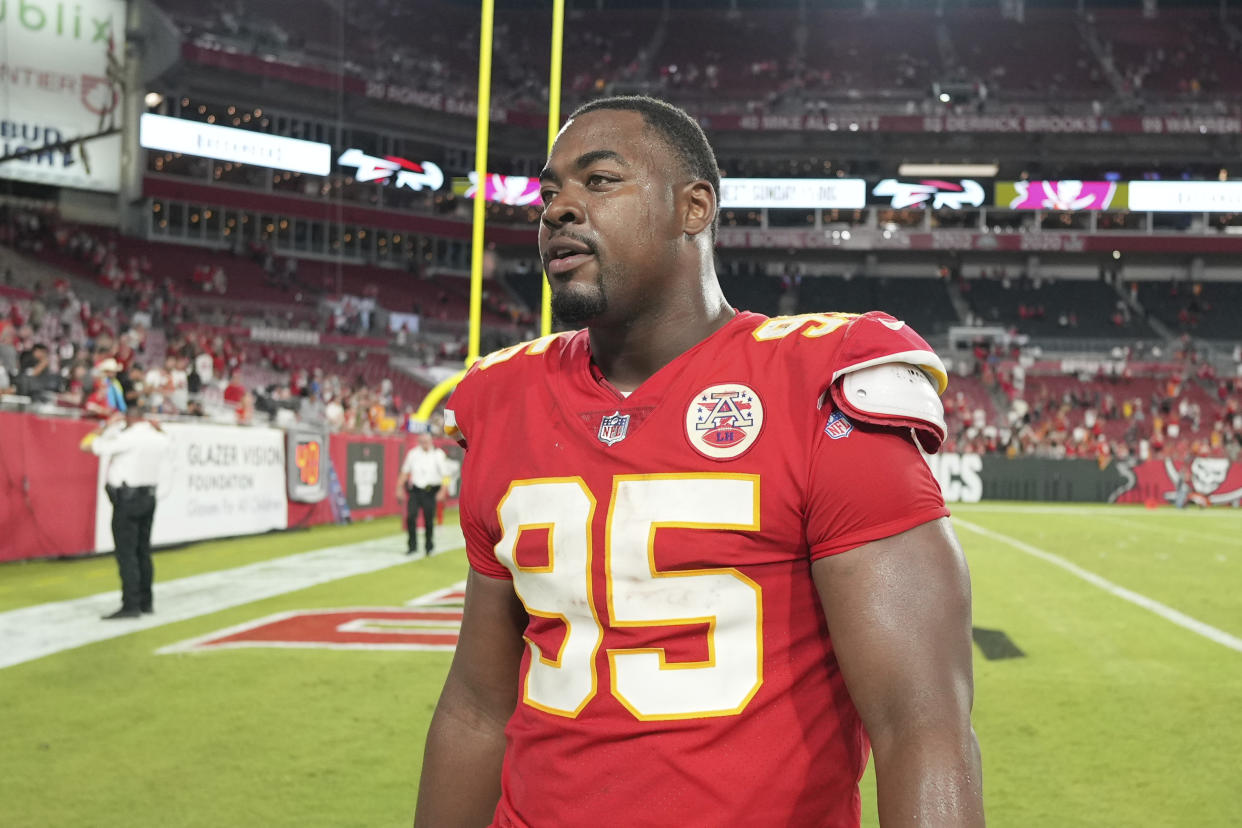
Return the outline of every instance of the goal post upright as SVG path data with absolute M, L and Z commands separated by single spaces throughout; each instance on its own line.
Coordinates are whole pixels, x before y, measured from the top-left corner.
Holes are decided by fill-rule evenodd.
M 490 125 L 491 76 L 494 22 L 494 0 L 482 0 L 480 35 L 478 94 L 476 121 L 476 148 L 475 155 L 476 193 L 472 208 L 472 240 L 467 352 L 464 369 L 443 380 L 428 392 L 415 414 L 416 419 L 426 422 L 442 400 L 447 397 L 465 375 L 466 371 L 480 356 L 483 269 L 485 238 L 488 149 Z M 560 126 L 560 99 L 561 95 L 565 0 L 553 0 L 547 146 L 549 153 Z M 540 320 L 540 335 L 550 334 L 552 325 L 551 292 L 545 273 L 541 287 Z

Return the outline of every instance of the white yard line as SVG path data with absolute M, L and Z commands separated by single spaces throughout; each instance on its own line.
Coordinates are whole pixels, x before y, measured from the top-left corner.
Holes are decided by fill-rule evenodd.
M 1063 514 L 1123 516 L 1128 518 L 1139 517 L 1180 518 L 1190 521 L 1221 520 L 1226 521 L 1233 520 L 1242 526 L 1242 509 L 1218 506 L 1207 509 L 1192 507 L 1180 511 L 1168 506 L 1150 509 L 1138 504 L 1082 505 L 1059 505 L 986 503 L 956 504 L 949 505 L 952 510 L 966 513 L 993 512 L 1035 514 Z
M 1242 639 L 1191 617 L 1153 599 L 1118 585 L 1059 556 L 1008 536 L 955 517 L 955 524 L 978 534 L 1006 544 L 1018 550 L 1057 566 L 1110 594 L 1143 608 L 1170 622 L 1235 651 L 1242 652 Z
M 209 614 L 237 606 L 361 574 L 378 571 L 422 558 L 405 554 L 405 533 L 359 543 L 321 549 L 165 582 L 157 581 L 154 586 L 155 614 L 133 619 L 102 621 L 101 615 L 114 611 L 120 603 L 117 589 L 83 598 L 37 605 L 0 613 L 0 669 L 92 643 Z M 457 525 L 437 527 L 437 553 L 464 547 L 464 539 Z

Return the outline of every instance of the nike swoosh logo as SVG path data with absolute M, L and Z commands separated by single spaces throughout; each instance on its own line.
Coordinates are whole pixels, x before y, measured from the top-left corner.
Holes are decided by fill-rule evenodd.
M 904 327 L 905 325 L 904 321 L 899 320 L 891 321 L 881 319 L 880 322 L 890 330 L 897 331 Z

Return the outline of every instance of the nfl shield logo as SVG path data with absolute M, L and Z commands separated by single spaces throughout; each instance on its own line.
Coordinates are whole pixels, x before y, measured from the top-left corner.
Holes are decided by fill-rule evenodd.
M 831 439 L 836 440 L 849 436 L 853 429 L 853 425 L 847 417 L 839 411 L 834 411 L 826 423 L 825 432 Z
M 606 445 L 611 446 L 624 439 L 627 435 L 630 418 L 629 414 L 621 415 L 618 409 L 613 415 L 607 415 L 602 418 L 597 438 Z

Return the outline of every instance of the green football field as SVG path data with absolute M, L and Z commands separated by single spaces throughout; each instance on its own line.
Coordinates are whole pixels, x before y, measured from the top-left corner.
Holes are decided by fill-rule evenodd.
M 448 652 L 265 646 L 165 653 L 156 650 L 282 613 L 311 609 L 404 607 L 411 600 L 451 586 L 465 578 L 465 553 L 454 549 L 430 559 L 405 559 L 399 524 L 385 521 L 191 546 L 156 555 L 157 582 L 221 572 L 312 550 L 390 538 L 395 565 L 58 652 L 0 670 L 0 827 L 229 826 L 276 827 L 408 826 L 413 812 L 423 739 L 450 657 Z M 1124 826 L 1208 828 L 1242 825 L 1242 511 L 1149 510 L 1125 507 L 988 504 L 955 508 L 955 521 L 973 573 L 976 638 L 976 728 L 984 756 L 986 803 L 990 825 L 1029 828 Z M 117 579 L 112 559 L 0 565 L 0 614 L 113 590 Z M 434 622 L 403 620 L 370 622 L 369 631 L 438 629 Z M 864 788 L 865 825 L 875 826 L 874 789 L 869 775 Z

